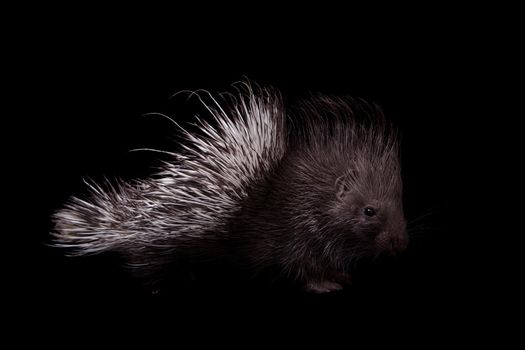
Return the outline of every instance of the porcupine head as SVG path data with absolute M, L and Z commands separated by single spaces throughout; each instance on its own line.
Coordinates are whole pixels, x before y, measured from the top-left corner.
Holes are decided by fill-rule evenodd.
M 278 92 L 246 84 L 235 93 L 216 98 L 210 95 L 203 104 L 211 115 L 212 122 L 199 120 L 200 133 L 184 132 L 186 142 L 181 152 L 169 154 L 173 158 L 164 163 L 162 170 L 150 178 L 128 183 L 119 183 L 105 187 L 89 184 L 91 195 L 86 198 L 73 197 L 55 216 L 55 245 L 66 248 L 70 255 L 96 254 L 106 251 L 117 251 L 129 258 L 129 265 L 147 275 L 160 272 L 176 256 L 234 255 L 235 259 L 249 266 L 254 273 L 267 267 L 276 267 L 282 275 L 299 282 L 309 291 L 321 293 L 341 289 L 341 284 L 349 280 L 349 268 L 358 259 L 384 253 L 394 254 L 407 248 L 408 239 L 402 205 L 402 187 L 396 134 L 377 108 L 363 102 L 348 99 L 320 96 L 307 98 L 288 113 Z

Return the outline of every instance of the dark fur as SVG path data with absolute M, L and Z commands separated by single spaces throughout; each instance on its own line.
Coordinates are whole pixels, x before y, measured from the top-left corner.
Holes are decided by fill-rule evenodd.
M 243 179 L 242 195 L 234 192 L 235 203 L 225 214 L 216 214 L 218 208 L 199 204 L 207 215 L 222 215 L 210 229 L 198 227 L 198 231 L 185 233 L 169 226 L 183 222 L 202 221 L 191 207 L 163 194 L 164 187 L 191 188 L 202 189 L 204 197 L 195 198 L 211 204 L 215 194 L 206 192 L 211 184 L 209 178 L 176 178 L 172 185 L 148 180 L 105 192 L 96 187 L 91 201 L 74 200 L 65 211 L 57 213 L 57 235 L 61 246 L 84 249 L 86 253 L 107 250 L 120 251 L 130 258 L 131 266 L 147 275 L 157 275 L 174 259 L 203 261 L 216 258 L 229 257 L 256 272 L 275 266 L 287 277 L 299 281 L 312 291 L 321 292 L 333 290 L 354 261 L 362 257 L 401 251 L 406 247 L 408 240 L 402 206 L 402 186 L 396 133 L 377 108 L 362 101 L 322 96 L 307 99 L 292 109 L 285 124 L 276 128 L 280 145 L 261 157 L 257 176 Z M 255 94 L 250 89 L 248 98 L 232 99 L 232 109 L 243 107 L 246 112 L 263 110 L 269 113 L 285 113 L 278 96 L 261 89 Z M 214 152 L 207 161 L 197 159 L 195 165 L 214 170 L 221 165 L 213 162 Z M 183 155 L 176 161 L 191 170 L 186 161 L 199 157 Z M 374 208 L 375 215 L 371 217 L 364 214 L 366 207 Z M 216 184 L 221 188 L 228 185 L 221 177 Z M 103 243 L 106 234 L 113 235 L 108 243 Z M 256 103 L 247 109 L 243 103 Z M 227 149 L 234 157 L 236 149 Z
M 362 257 L 373 256 L 383 253 L 394 253 L 405 250 L 408 240 L 402 206 L 402 186 L 396 133 L 386 121 L 379 109 L 362 101 L 325 97 L 312 98 L 304 102 L 297 108 L 294 117 L 288 121 L 296 127 L 290 132 L 287 151 L 274 173 L 268 175 L 267 180 L 255 186 L 232 223 L 228 235 L 229 240 L 237 240 L 242 248 L 236 252 L 242 252 L 252 266 L 262 268 L 276 264 L 291 278 L 306 283 L 338 279 L 343 274 L 347 274 L 352 262 Z M 378 211 L 374 219 L 363 216 L 363 209 L 370 205 Z

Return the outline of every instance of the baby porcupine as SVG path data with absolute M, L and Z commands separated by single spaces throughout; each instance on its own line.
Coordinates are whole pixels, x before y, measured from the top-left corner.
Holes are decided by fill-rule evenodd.
M 170 154 L 171 159 L 163 164 L 162 170 L 150 178 L 103 187 L 88 183 L 92 194 L 87 198 L 72 198 L 63 209 L 55 213 L 54 245 L 66 248 L 69 255 L 84 255 L 112 251 L 120 252 L 127 258 L 131 267 L 154 280 L 177 258 L 206 259 L 230 257 L 255 272 L 276 266 L 286 277 L 301 282 L 308 291 L 325 292 L 340 289 L 352 263 L 358 258 L 402 251 L 407 245 L 408 239 L 402 205 L 402 186 L 396 133 L 377 107 L 356 100 L 318 95 L 305 100 L 288 113 L 278 92 L 245 83 L 236 93 L 215 98 L 209 95 L 210 103 L 202 103 L 212 117 L 211 121 L 198 120 L 199 132 L 193 133 L 183 130 L 185 141 L 180 152 Z

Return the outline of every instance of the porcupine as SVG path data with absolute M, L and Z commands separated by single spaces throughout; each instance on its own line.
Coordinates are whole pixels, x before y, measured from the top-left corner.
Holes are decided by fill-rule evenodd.
M 378 107 L 357 99 L 316 95 L 304 99 L 287 112 L 280 91 L 245 83 L 243 87 L 230 94 L 216 98 L 209 94 L 209 102 L 202 102 L 212 118 L 207 121 L 197 118 L 198 132 L 190 132 L 181 127 L 185 139 L 180 152 L 170 153 L 170 160 L 162 163 L 161 171 L 149 178 L 106 186 L 89 183 L 91 195 L 85 198 L 74 197 L 60 210 L 54 214 L 55 228 L 53 234 L 56 246 L 67 248 L 68 255 L 88 255 L 111 251 L 123 253 L 132 269 L 155 281 L 175 258 L 208 259 L 230 257 L 256 273 L 270 267 L 276 267 L 282 276 L 298 282 L 308 291 L 322 293 L 340 289 L 349 278 L 349 267 L 359 258 L 399 252 L 406 248 L 408 239 L 402 205 L 402 185 L 397 133 Z

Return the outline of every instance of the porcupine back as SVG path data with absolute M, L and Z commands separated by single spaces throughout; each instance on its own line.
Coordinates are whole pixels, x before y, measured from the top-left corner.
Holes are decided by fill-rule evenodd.
M 127 183 L 119 181 L 102 186 L 86 182 L 90 189 L 90 195 L 84 198 L 72 197 L 62 210 L 55 213 L 55 245 L 67 249 L 67 254 L 74 256 L 96 254 L 107 251 L 120 252 L 129 257 L 129 264 L 139 269 L 154 270 L 169 262 L 172 257 L 192 247 L 201 247 L 221 233 L 247 194 L 247 189 L 263 179 L 283 156 L 286 147 L 285 114 L 280 93 L 245 83 L 236 94 L 222 95 L 216 98 L 206 93 L 201 93 L 212 102 L 202 104 L 213 118 L 209 122 L 197 118 L 199 133 L 192 133 L 182 129 L 184 141 L 180 153 L 170 153 L 170 159 L 164 162 L 161 171 L 150 178 Z

